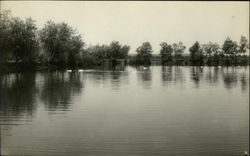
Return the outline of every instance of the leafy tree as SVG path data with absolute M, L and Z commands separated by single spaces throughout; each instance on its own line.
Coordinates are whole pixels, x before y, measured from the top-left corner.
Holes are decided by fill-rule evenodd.
M 121 52 L 121 58 L 125 58 L 124 59 L 128 57 L 129 49 L 130 51 L 130 46 L 126 45 L 124 45 L 123 47 L 122 45 Z
M 112 62 L 114 66 L 117 62 L 117 59 L 125 59 L 128 57 L 128 53 L 130 49 L 130 47 L 126 45 L 121 45 L 118 41 L 114 41 L 109 44 L 111 45 L 100 45 L 98 44 L 94 46 L 91 46 L 85 50 L 83 57 L 83 60 L 87 61 L 85 60 L 89 57 L 90 61 L 88 61 L 90 64 L 100 65 L 103 63 L 104 59 L 108 59 L 108 60 L 112 61 Z
M 225 61 L 226 65 L 233 64 L 237 63 L 237 58 L 236 56 L 238 52 L 237 47 L 238 47 L 237 42 L 233 41 L 228 37 L 227 38 L 224 42 L 222 49 L 224 52 L 226 61 L 225 59 Z
M 40 38 L 42 45 L 45 50 L 45 53 L 49 63 L 56 65 L 62 66 L 69 65 L 69 66 L 74 68 L 76 59 L 79 55 L 84 45 L 84 43 L 81 38 L 81 35 L 78 34 L 76 30 L 69 26 L 65 23 L 61 23 L 57 24 L 51 21 L 48 21 L 45 25 L 45 26 L 40 32 Z
M 219 50 L 215 50 L 212 56 L 213 65 L 217 66 L 220 65 L 221 61 L 224 57 L 224 54 L 221 48 L 217 49 Z
M 237 44 L 234 40 L 233 42 L 228 36 L 226 40 L 225 40 L 222 48 L 223 50 L 226 55 L 235 55 L 237 52 Z
M 32 63 L 36 61 L 36 59 L 38 48 L 38 41 L 36 36 L 37 30 L 36 26 L 34 22 L 35 21 L 30 18 L 25 19 L 27 20 L 22 20 L 19 18 L 12 18 L 10 15 L 10 11 L 6 10 L 8 11 L 2 11 L 0 14 L 0 48 L 1 60 L 0 58 L 1 63 L 5 62 L 6 63 L 10 61 L 14 61 L 17 63 L 23 63 L 28 64 Z
M 84 44 L 81 39 L 81 36 L 79 35 L 77 36 L 73 36 L 69 44 L 69 48 L 70 46 L 68 53 L 68 59 L 67 61 L 69 66 L 73 67 L 77 65 L 81 60 L 80 61 L 80 56 L 82 52 L 82 48 L 84 45 Z
M 238 50 L 240 55 L 244 55 L 241 57 L 241 60 L 240 64 L 245 65 L 249 64 L 249 56 L 246 55 L 246 53 L 249 48 L 249 44 L 247 38 L 245 36 L 241 36 L 239 45 Z
M 239 53 L 241 54 L 245 54 L 246 53 L 248 48 L 249 48 L 249 44 L 247 38 L 245 36 L 241 36 L 239 46 Z
M 12 55 L 12 57 L 15 61 L 17 64 L 18 62 L 29 63 L 27 64 L 34 62 L 38 54 L 38 41 L 36 36 L 37 30 L 37 28 L 34 22 L 35 21 L 30 18 L 28 18 L 24 21 L 19 18 L 13 18 L 10 22 L 10 31 L 9 35 L 10 45 L 10 51 Z
M 100 65 L 103 61 L 103 59 L 108 59 L 109 56 L 110 58 L 109 46 L 107 45 L 100 45 L 98 44 L 94 46 L 91 46 L 88 48 L 86 50 L 83 57 L 83 58 L 86 62 L 88 58 L 91 60 L 87 61 L 91 64 Z
M 173 50 L 172 45 L 165 43 L 167 42 L 163 42 L 159 45 L 161 46 L 160 53 L 161 57 L 162 65 L 168 64 L 172 64 L 173 60 L 172 56 Z
M 96 62 L 95 58 L 93 54 L 89 52 L 89 48 L 87 49 L 82 51 L 81 56 L 81 60 L 80 64 L 83 66 L 89 66 L 98 65 L 93 63 L 97 63 Z
M 128 54 L 130 47 L 126 45 L 122 46 L 118 41 L 113 41 L 109 46 L 109 58 L 112 59 L 125 59 L 128 55 Z
M 2 64 L 6 63 L 10 56 L 10 38 L 9 40 L 10 32 L 10 11 L 6 10 L 2 11 L 0 11 L 0 64 Z
M 220 48 L 218 44 L 216 43 L 208 42 L 210 43 L 205 44 L 202 46 L 202 50 L 207 58 L 207 62 L 206 60 L 207 65 L 211 65 L 213 62 L 213 54 L 217 54 L 219 49 Z
M 143 46 L 141 46 L 136 49 L 137 55 L 137 64 L 142 65 L 151 65 L 152 49 L 152 47 L 150 43 L 149 42 L 145 42 L 141 45 Z
M 178 65 L 179 65 L 180 59 L 182 58 L 182 54 L 183 54 L 186 47 L 184 46 L 182 42 L 178 42 L 180 43 L 174 43 L 173 46 L 173 50 L 175 58 L 175 64 Z
M 189 50 L 190 52 L 190 61 L 192 65 L 203 65 L 203 55 L 201 47 L 200 49 L 200 44 L 196 41 L 192 47 L 191 46 Z

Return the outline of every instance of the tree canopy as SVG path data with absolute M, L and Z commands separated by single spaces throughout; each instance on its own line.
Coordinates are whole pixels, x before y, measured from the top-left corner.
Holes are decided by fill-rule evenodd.
M 26 18 L 25 20 L 21 20 L 20 18 L 11 18 L 8 11 L 5 11 L 1 13 L 0 20 L 0 41 L 1 55 L 5 60 L 14 61 L 17 63 L 24 62 L 29 64 L 36 61 L 35 59 L 37 58 L 38 52 L 38 45 L 39 45 L 37 37 L 37 28 L 35 24 L 35 21 L 30 18 Z
M 209 43 L 202 45 L 201 49 L 202 49 L 203 54 L 207 57 L 207 64 L 210 65 L 213 63 L 213 58 L 212 56 L 218 55 L 220 47 L 219 44 L 210 42 Z
M 172 64 L 173 60 L 172 56 L 173 52 L 173 49 L 171 44 L 167 44 L 166 42 L 162 42 L 160 45 L 161 47 L 160 52 L 162 63 L 162 65 L 168 64 Z
M 74 66 L 76 61 L 77 61 L 76 58 L 79 57 L 81 50 L 84 45 L 84 43 L 81 38 L 81 35 L 78 34 L 76 30 L 69 26 L 65 23 L 59 23 L 57 24 L 51 21 L 48 21 L 45 26 L 40 32 L 40 38 L 42 45 L 42 46 L 45 50 L 45 54 L 43 55 L 46 55 L 50 63 L 63 66 L 65 65 Z
M 199 42 L 196 41 L 193 46 L 191 46 L 189 50 L 190 52 L 190 60 L 192 65 L 203 65 L 203 55 Z
M 150 43 L 148 42 L 143 42 L 141 46 L 140 46 L 136 49 L 137 55 L 137 63 L 140 65 L 151 65 L 151 60 L 152 54 L 153 50 L 152 52 L 152 47 Z
M 0 68 L 8 64 L 14 64 L 19 66 L 25 64 L 29 66 L 37 65 L 47 67 L 51 65 L 58 67 L 63 67 L 78 68 L 78 66 L 98 65 L 102 65 L 104 61 L 112 61 L 115 65 L 119 59 L 125 60 L 125 62 L 133 57 L 127 57 L 131 47 L 127 45 L 123 45 L 118 41 L 113 41 L 109 44 L 96 45 L 86 47 L 81 34 L 65 22 L 57 23 L 48 20 L 42 29 L 38 30 L 34 20 L 30 18 L 23 19 L 11 16 L 11 12 L 7 10 L 0 12 Z M 201 44 L 197 41 L 189 48 L 190 56 L 183 56 L 186 46 L 181 42 L 170 44 L 166 42 L 162 42 L 160 45 L 160 57 L 156 56 L 154 62 L 157 61 L 163 65 L 190 65 L 204 65 L 247 65 L 250 57 L 247 54 L 249 47 L 248 39 L 242 35 L 238 43 L 227 37 L 222 46 L 217 43 L 210 42 L 205 44 Z M 136 50 L 137 55 L 130 62 L 139 65 L 151 65 L 152 62 L 153 52 L 150 42 L 144 42 Z

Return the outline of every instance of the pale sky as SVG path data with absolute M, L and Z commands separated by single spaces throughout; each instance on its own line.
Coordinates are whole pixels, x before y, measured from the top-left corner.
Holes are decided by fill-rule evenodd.
M 186 53 L 190 47 L 196 40 L 202 44 L 210 42 L 208 41 L 216 42 L 222 45 L 227 36 L 238 42 L 242 34 L 249 39 L 249 2 L 191 2 L 149 1 L 94 1 L 10 1 L 1 1 L 1 10 L 11 9 L 13 16 L 17 16 L 22 18 L 31 17 L 36 21 L 38 28 L 42 28 L 46 22 L 51 19 L 56 22 L 65 22 L 83 34 L 83 39 L 87 45 L 104 44 L 109 44 L 111 41 L 116 40 L 123 44 L 127 44 L 131 46 L 130 53 L 135 53 L 135 49 L 143 43 L 141 42 L 149 41 L 153 48 L 155 54 L 159 53 L 160 48 L 159 44 L 164 41 L 171 44 L 175 42 L 182 41 L 186 47 Z

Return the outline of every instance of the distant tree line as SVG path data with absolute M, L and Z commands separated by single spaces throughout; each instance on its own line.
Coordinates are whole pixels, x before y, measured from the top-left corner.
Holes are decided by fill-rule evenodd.
M 210 42 L 206 44 L 201 44 L 197 41 L 189 48 L 190 56 L 183 56 L 184 50 L 187 48 L 181 42 L 170 44 L 166 42 L 162 42 L 160 45 L 161 49 L 160 50 L 160 59 L 158 59 L 152 55 L 152 47 L 149 42 L 145 42 L 136 50 L 137 54 L 135 58 L 136 59 L 132 59 L 131 63 L 139 65 L 151 65 L 153 60 L 160 61 L 162 65 L 186 65 L 201 66 L 205 65 L 212 66 L 227 65 L 225 66 L 232 65 L 248 65 L 249 61 L 249 57 L 246 53 L 249 48 L 249 44 L 247 38 L 243 36 L 241 36 L 239 45 L 236 41 L 231 40 L 228 36 L 221 47 L 219 44 Z
M 196 41 L 189 49 L 190 54 L 188 60 L 189 60 L 187 64 L 188 65 L 200 66 L 205 65 L 211 66 L 211 65 L 215 66 L 222 65 L 248 65 L 249 57 L 246 53 L 249 48 L 248 40 L 243 36 L 241 36 L 240 42 L 238 45 L 237 42 L 233 41 L 228 37 L 224 42 L 223 46 L 221 48 L 219 44 L 210 42 L 206 44 L 202 44 L 202 45 L 198 42 Z M 185 45 L 184 47 L 180 41 L 178 44 L 174 43 L 173 45 L 164 42 L 159 45 L 161 46 L 160 53 L 161 57 L 161 61 L 163 65 L 179 65 L 180 63 L 179 61 L 187 60 L 187 58 L 183 58 L 182 54 L 183 54 L 185 47 Z
M 23 67 L 28 68 L 37 67 L 43 67 L 47 68 L 51 67 L 62 68 L 75 68 L 89 66 L 97 66 L 102 65 L 104 60 L 109 60 L 115 65 L 119 59 L 127 61 L 130 48 L 128 45 L 123 45 L 116 41 L 111 42 L 109 45 L 97 45 L 86 47 L 81 35 L 77 30 L 65 23 L 54 23 L 52 20 L 47 22 L 42 29 L 38 30 L 34 20 L 30 18 L 23 20 L 19 18 L 10 16 L 10 11 L 1 11 L 0 16 L 0 70 L 6 68 L 10 65 L 17 67 Z M 200 44 L 199 42 L 195 42 L 193 46 L 189 48 L 190 55 L 189 58 L 183 57 L 184 50 L 187 48 L 181 42 L 170 44 L 163 41 L 160 45 L 160 61 L 162 65 L 183 65 L 183 60 L 189 60 L 184 64 L 189 65 L 248 65 L 249 55 L 245 55 L 249 46 L 248 41 L 245 36 L 241 36 L 240 43 L 233 41 L 229 38 L 226 39 L 222 47 L 216 43 L 210 42 L 206 44 Z M 153 51 L 150 42 L 145 42 L 136 49 L 137 54 L 134 60 L 129 60 L 129 64 L 142 65 L 152 65 L 152 56 Z
M 189 48 L 190 54 L 190 61 L 191 65 L 216 65 L 214 66 L 223 65 L 247 65 L 249 60 L 249 56 L 246 55 L 247 49 L 249 49 L 249 44 L 247 39 L 243 36 L 241 36 L 239 45 L 237 42 L 232 40 L 228 37 L 226 39 L 221 48 L 219 44 L 210 42 L 206 44 L 200 45 L 199 42 L 195 42 L 193 46 Z

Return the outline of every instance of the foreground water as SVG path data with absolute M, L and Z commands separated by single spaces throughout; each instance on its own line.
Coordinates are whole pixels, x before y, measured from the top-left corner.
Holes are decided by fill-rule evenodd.
M 148 69 L 128 67 L 123 71 L 89 70 L 74 73 L 60 72 L 42 72 L 4 75 L 0 77 L 1 83 L 0 111 L 1 137 L 1 154 L 12 155 L 53 156 L 76 156 L 80 155 L 87 156 L 187 156 L 231 156 L 242 155 L 245 151 L 249 151 L 249 71 L 249 67 L 210 68 L 188 67 L 166 67 L 154 66 Z

